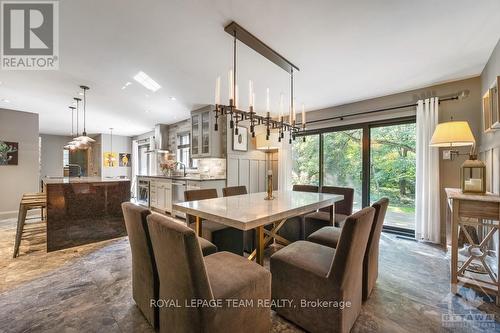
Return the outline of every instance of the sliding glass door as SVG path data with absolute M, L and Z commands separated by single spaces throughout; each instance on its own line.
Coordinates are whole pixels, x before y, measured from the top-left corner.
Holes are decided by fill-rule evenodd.
M 355 192 L 354 199 L 354 211 L 358 210 L 362 208 L 362 143 L 363 129 L 356 129 L 332 132 L 323 134 L 323 170 L 322 175 L 323 177 L 322 186 L 337 186 L 354 188 Z
M 388 227 L 400 231 L 414 231 L 415 227 L 415 187 L 416 161 L 415 157 L 416 143 L 416 127 L 414 122 L 398 124 L 376 126 L 370 128 L 370 186 L 369 191 L 370 204 L 383 197 L 389 198 L 390 203 L 384 224 Z
M 308 184 L 324 186 L 331 186 L 350 187 L 355 189 L 354 204 L 354 212 L 369 205 L 383 197 L 389 197 L 390 204 L 384 226 L 387 229 L 407 234 L 414 234 L 415 162 L 416 134 L 415 117 L 381 122 L 365 123 L 318 130 L 315 134 L 307 136 L 305 142 L 299 137 L 293 143 L 293 161 L 292 184 Z

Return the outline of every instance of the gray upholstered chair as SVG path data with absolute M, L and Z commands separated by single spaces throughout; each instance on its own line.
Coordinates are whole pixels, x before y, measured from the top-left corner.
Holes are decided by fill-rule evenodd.
M 369 297 L 376 283 L 378 275 L 379 241 L 386 213 L 389 203 L 389 199 L 383 198 L 371 205 L 375 210 L 375 215 L 369 238 L 368 243 L 363 262 L 363 301 L 366 301 Z M 324 227 L 310 235 L 306 240 L 334 248 L 336 248 L 341 234 L 342 229 L 341 228 L 330 226 L 332 227 Z
M 235 228 L 225 226 L 225 225 L 211 221 L 204 220 L 202 224 L 202 237 L 214 243 L 217 247 L 219 251 L 228 251 L 243 256 L 244 254 L 244 236 L 243 231 Z M 199 189 L 197 190 L 188 190 L 184 192 L 184 197 L 185 201 L 203 200 L 217 198 L 218 196 L 216 189 Z M 195 223 L 195 217 L 188 214 L 186 219 L 190 227 L 194 229 Z
M 149 209 L 140 206 L 129 202 L 123 202 L 122 207 L 132 255 L 132 292 L 134 300 L 141 311 L 151 325 L 156 328 L 158 327 L 158 313 L 157 309 L 150 307 L 150 299 L 158 299 L 159 284 L 158 281 L 158 275 L 151 245 L 146 217 L 152 214 Z M 205 240 L 200 240 L 200 245 L 204 255 L 215 253 L 217 249 L 214 245 Z
M 219 252 L 203 258 L 198 244 L 198 240 L 193 230 L 184 225 L 172 222 L 162 216 L 156 214 L 148 216 L 148 224 L 157 267 L 159 275 L 160 287 L 159 298 L 177 303 L 180 307 L 169 306 L 160 308 L 159 312 L 160 324 L 160 332 L 269 332 L 271 327 L 271 315 L 269 307 L 258 306 L 258 301 L 269 301 L 271 294 L 271 275 L 269 271 L 255 263 L 243 257 L 227 252 Z M 228 306 L 227 300 L 250 300 L 255 306 L 243 307 Z M 209 302 L 213 305 L 221 304 L 221 307 L 196 306 L 190 307 L 185 305 L 196 301 Z
M 251 253 L 255 248 L 255 231 L 253 230 L 246 230 L 248 231 L 243 231 L 243 235 L 244 249 L 247 253 Z M 232 187 L 227 187 L 222 189 L 223 197 L 227 197 L 231 196 L 242 195 L 248 194 L 246 186 L 234 186 Z
M 288 246 L 271 256 L 270 265 L 272 276 L 272 300 L 287 299 L 293 301 L 293 306 L 276 307 L 275 312 L 310 332 L 349 332 L 354 324 L 361 310 L 362 298 L 362 278 L 363 260 L 375 212 L 374 208 L 368 207 L 346 218 L 337 248 L 335 249 L 307 241 L 298 241 Z M 339 305 L 350 302 L 350 306 L 344 306 L 335 307 L 333 303 L 326 307 L 305 306 L 304 302 L 317 300 L 323 301 L 337 301 Z
M 299 215 L 301 216 L 296 216 L 288 219 L 278 232 L 279 235 L 292 242 L 300 240 L 304 240 L 304 215 Z M 311 192 L 316 193 L 319 191 L 319 187 L 314 185 L 293 185 L 292 191 L 307 192 Z
M 322 186 L 320 192 L 341 195 L 345 196 L 343 200 L 335 203 L 334 225 L 341 228 L 345 220 L 348 216 L 352 214 L 354 197 L 354 189 L 342 187 Z M 314 232 L 326 226 L 331 226 L 330 215 L 330 206 L 322 209 L 317 212 L 307 214 L 304 219 L 304 239 Z

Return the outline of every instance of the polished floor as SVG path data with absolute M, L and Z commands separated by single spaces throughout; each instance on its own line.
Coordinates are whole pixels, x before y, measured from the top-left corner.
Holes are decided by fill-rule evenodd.
M 12 259 L 15 230 L 15 219 L 0 221 L 0 332 L 153 332 L 136 307 L 131 297 L 131 274 L 129 245 L 126 237 L 49 253 L 45 252 L 44 223 L 34 220 L 28 222 L 18 258 Z M 381 239 L 380 270 L 378 284 L 353 328 L 354 332 L 500 332 L 500 309 L 494 305 L 494 300 L 465 288 L 461 288 L 462 298 L 449 293 L 449 260 L 446 253 L 440 248 L 383 234 Z M 273 332 L 300 332 L 301 330 L 273 313 Z

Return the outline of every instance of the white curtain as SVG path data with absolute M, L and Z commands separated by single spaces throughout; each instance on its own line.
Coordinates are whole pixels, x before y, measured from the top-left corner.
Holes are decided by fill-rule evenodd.
M 437 97 L 418 101 L 416 114 L 417 116 L 416 169 L 416 196 L 415 200 L 416 210 L 415 214 L 416 220 L 416 239 L 434 243 L 440 243 L 440 199 L 439 176 L 439 149 L 434 147 L 430 147 L 431 138 L 438 123 L 438 114 L 439 102 Z
M 283 139 L 278 153 L 278 190 L 281 191 L 291 190 L 292 184 L 291 185 L 292 171 L 292 145 L 285 139 Z
M 138 147 L 138 141 L 133 139 L 132 144 L 132 152 L 131 156 L 132 160 L 132 170 L 131 189 L 132 197 L 135 197 L 136 193 L 136 189 L 137 183 L 136 185 L 139 164 Z

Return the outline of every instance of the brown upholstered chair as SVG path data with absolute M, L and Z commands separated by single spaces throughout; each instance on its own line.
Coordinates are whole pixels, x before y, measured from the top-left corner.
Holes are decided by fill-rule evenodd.
M 304 240 L 304 215 L 299 215 L 301 216 L 296 216 L 288 219 L 278 232 L 279 235 L 292 242 L 300 240 Z M 311 192 L 316 193 L 319 191 L 319 187 L 314 185 L 293 185 L 292 191 L 305 192 Z
M 258 306 L 258 300 L 269 301 L 271 292 L 271 274 L 266 269 L 243 257 L 227 252 L 219 252 L 203 258 L 198 244 L 198 240 L 193 230 L 184 225 L 172 222 L 160 215 L 155 214 L 148 217 L 148 224 L 157 267 L 159 275 L 160 287 L 159 299 L 177 302 L 178 307 L 171 306 L 161 307 L 159 311 L 160 325 L 160 333 L 167 332 L 269 332 L 271 327 L 271 316 L 269 307 Z M 232 307 L 227 304 L 227 299 L 236 300 L 248 300 L 253 302 L 255 306 L 247 307 Z M 198 301 L 210 303 L 217 305 L 220 299 L 220 307 L 197 306 L 191 307 L 185 305 Z
M 202 237 L 209 240 L 216 245 L 219 251 L 228 251 L 240 255 L 244 255 L 244 236 L 243 231 L 211 221 L 204 220 L 202 224 Z M 184 192 L 184 197 L 185 201 L 203 200 L 217 198 L 218 196 L 216 189 L 200 189 L 198 190 L 188 190 Z M 188 214 L 186 219 L 190 227 L 194 229 L 195 223 L 195 217 Z
M 243 231 L 243 235 L 244 249 L 247 253 L 251 253 L 255 248 L 255 243 L 254 245 L 255 238 L 255 234 L 254 230 L 246 230 L 248 231 Z M 222 189 L 223 195 L 225 197 L 248 194 L 246 186 L 234 186 L 232 187 L 227 187 Z
M 363 262 L 363 301 L 366 301 L 369 297 L 376 283 L 378 275 L 378 267 L 379 247 L 380 237 L 387 209 L 390 201 L 386 198 L 382 198 L 371 206 L 375 209 L 375 215 L 369 238 L 368 243 Z M 336 248 L 341 234 L 342 229 L 337 227 L 324 227 L 310 235 L 306 240 L 334 248 Z
M 150 306 L 151 299 L 157 300 L 159 288 L 158 275 L 151 245 L 149 233 L 146 219 L 152 212 L 148 209 L 129 202 L 123 202 L 122 207 L 132 255 L 132 291 L 134 300 L 141 311 L 151 325 L 156 328 L 158 327 L 158 310 Z M 214 245 L 205 240 L 200 240 L 200 244 L 204 255 L 215 253 L 217 249 Z
M 223 197 L 226 197 L 240 195 L 248 194 L 246 186 L 234 186 L 232 187 L 226 187 L 222 189 Z
M 345 196 L 343 200 L 335 203 L 335 208 L 334 225 L 341 228 L 346 218 L 352 214 L 354 197 L 354 189 L 350 188 L 340 187 L 324 186 L 320 189 L 322 193 L 327 193 L 341 195 Z M 309 235 L 325 226 L 331 226 L 330 215 L 330 206 L 322 209 L 317 212 L 307 214 L 304 219 L 304 239 L 306 239 Z
M 294 301 L 292 306 L 276 307 L 275 312 L 310 332 L 349 332 L 360 313 L 362 300 L 362 280 L 363 258 L 366 248 L 375 212 L 374 208 L 368 207 L 346 218 L 337 249 L 306 241 L 300 241 L 293 243 L 271 256 L 270 265 L 272 276 L 272 300 L 286 299 Z M 304 302 L 317 300 L 323 301 L 337 301 L 339 305 L 350 301 L 350 306 L 336 307 L 332 303 L 326 307 L 307 306 Z

